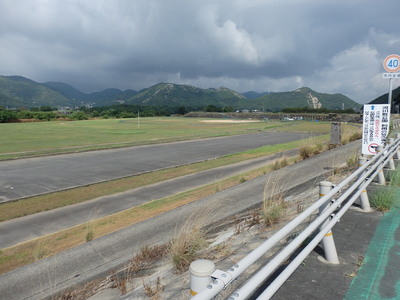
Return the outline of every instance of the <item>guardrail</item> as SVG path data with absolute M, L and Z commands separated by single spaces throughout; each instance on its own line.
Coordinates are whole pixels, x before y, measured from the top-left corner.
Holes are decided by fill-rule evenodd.
M 243 272 L 280 241 L 291 233 L 309 217 L 319 210 L 318 216 L 272 259 L 246 282 L 243 286 L 230 295 L 228 299 L 233 300 L 245 299 L 253 294 L 256 289 L 291 255 L 296 251 L 307 238 L 312 238 L 308 244 L 272 282 L 257 299 L 270 299 L 315 247 L 322 241 L 326 260 L 331 263 L 339 263 L 331 229 L 358 198 L 360 198 L 361 206 L 366 212 L 370 210 L 369 202 L 366 190 L 367 186 L 376 178 L 381 185 L 385 185 L 384 167 L 394 170 L 395 166 L 393 159 L 394 155 L 400 160 L 400 135 L 395 139 L 391 139 L 387 147 L 378 149 L 378 154 L 369 159 L 361 157 L 359 161 L 359 168 L 336 186 L 326 181 L 320 183 L 320 199 L 300 214 L 271 237 L 241 260 L 226 271 L 216 270 L 212 262 L 206 261 L 209 273 L 205 274 L 200 266 L 200 272 L 193 271 L 194 267 L 190 269 L 192 273 L 191 291 L 194 296 L 190 300 L 206 300 L 214 298 L 219 293 L 238 278 Z M 196 261 L 197 265 L 202 262 Z
M 395 129 L 400 128 L 400 118 L 392 118 L 392 128 Z

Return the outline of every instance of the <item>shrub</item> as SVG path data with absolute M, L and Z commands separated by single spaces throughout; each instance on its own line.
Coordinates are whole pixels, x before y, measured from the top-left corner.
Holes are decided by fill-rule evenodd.
M 275 161 L 272 165 L 272 169 L 274 170 L 278 170 L 282 168 L 287 166 L 289 163 L 286 157 L 282 157 L 282 158 Z
M 396 200 L 395 195 L 395 190 L 394 188 L 390 186 L 385 186 L 387 187 L 381 187 L 376 190 L 371 194 L 370 201 L 371 206 L 375 207 L 378 210 L 384 212 L 390 210 L 390 209 L 394 204 Z
M 391 173 L 389 177 L 389 185 L 393 187 L 400 187 L 400 169 L 397 169 Z
M 319 143 L 317 144 L 301 145 L 299 148 L 299 154 L 302 159 L 304 159 L 309 158 L 322 152 L 324 147 L 323 144 Z

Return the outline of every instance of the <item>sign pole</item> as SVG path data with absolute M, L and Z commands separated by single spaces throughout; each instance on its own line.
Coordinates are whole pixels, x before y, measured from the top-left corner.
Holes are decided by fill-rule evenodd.
M 389 84 L 388 103 L 390 107 L 392 103 L 392 88 L 393 90 L 392 83 L 392 79 L 393 77 L 397 77 L 398 73 L 395 73 L 399 71 L 400 71 L 400 55 L 395 54 L 391 54 L 386 57 L 383 62 L 383 66 L 386 71 L 390 73 L 384 74 L 384 78 L 389 78 Z
M 388 104 L 391 105 L 392 103 L 392 91 L 393 87 L 392 78 L 389 78 L 389 87 L 388 100 Z

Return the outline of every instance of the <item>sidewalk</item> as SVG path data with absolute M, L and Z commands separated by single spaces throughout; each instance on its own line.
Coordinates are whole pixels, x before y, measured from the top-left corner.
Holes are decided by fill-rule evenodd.
M 323 250 L 317 247 L 272 298 L 273 300 L 294 299 L 321 300 L 335 300 L 339 299 L 352 300 L 391 300 L 400 299 L 400 206 L 398 205 L 385 214 L 377 211 L 366 213 L 354 208 L 348 211 L 333 229 L 334 238 L 340 262 L 339 266 L 323 263 Z M 397 197 L 400 197 L 400 188 L 397 192 Z
M 385 299 L 400 299 L 400 205 L 397 205 L 384 215 L 381 220 L 370 243 L 362 265 L 357 275 L 352 282 L 349 290 L 344 299 L 349 300 L 357 299 L 358 300 L 368 299 L 372 300 Z M 400 198 L 400 189 L 397 189 L 396 197 Z

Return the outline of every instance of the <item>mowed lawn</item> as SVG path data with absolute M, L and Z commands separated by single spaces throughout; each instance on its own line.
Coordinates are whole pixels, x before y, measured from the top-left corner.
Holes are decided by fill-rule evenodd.
M 27 123 L 14 123 L 0 124 L 0 158 L 7 158 L 5 154 L 18 152 L 35 151 L 45 151 L 52 149 L 75 148 L 69 151 L 73 151 L 92 149 L 103 149 L 117 146 L 145 144 L 208 137 L 237 134 L 278 126 L 277 124 L 261 122 L 227 123 L 207 122 L 203 119 L 168 117 L 158 118 L 124 119 L 107 119 L 80 121 L 58 121 Z

